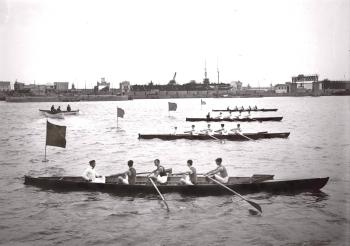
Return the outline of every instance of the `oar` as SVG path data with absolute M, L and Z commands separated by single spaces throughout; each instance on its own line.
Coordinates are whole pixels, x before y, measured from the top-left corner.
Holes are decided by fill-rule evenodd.
M 167 208 L 167 211 L 171 211 L 170 210 L 166 201 L 165 200 L 165 199 L 161 193 L 152 179 L 153 178 L 149 178 L 149 179 L 154 187 L 157 191 L 161 198 L 165 204 Z
M 241 195 L 235 191 L 223 184 L 216 180 L 212 178 L 207 175 L 203 175 L 206 177 L 223 187 L 230 191 L 241 198 L 242 199 L 247 202 L 257 210 L 261 213 L 262 213 L 262 210 L 260 205 L 245 198 Z
M 238 134 L 249 140 L 255 141 L 255 140 L 246 136 L 245 135 L 238 132 L 235 133 Z

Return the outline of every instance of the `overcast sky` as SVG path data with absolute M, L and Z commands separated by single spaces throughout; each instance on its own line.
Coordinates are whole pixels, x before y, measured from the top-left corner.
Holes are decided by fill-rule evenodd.
M 234 1 L 176 0 L 172 1 L 160 0 L 91 1 L 57 0 L 0 0 L 0 80 L 4 80 L 43 83 L 58 81 L 66 81 L 73 82 L 81 88 L 86 84 L 90 87 L 103 77 L 117 86 L 122 80 L 127 80 L 134 84 L 143 84 L 151 81 L 165 85 L 177 71 L 176 81 L 181 84 L 194 80 L 201 82 L 204 76 L 204 65 L 206 60 L 209 80 L 217 82 L 217 64 L 220 71 L 220 82 L 229 82 L 239 80 L 254 86 L 263 86 L 290 81 L 293 75 L 318 73 L 321 79 L 350 80 L 350 0 L 320 0 L 290 1 L 250 0 Z

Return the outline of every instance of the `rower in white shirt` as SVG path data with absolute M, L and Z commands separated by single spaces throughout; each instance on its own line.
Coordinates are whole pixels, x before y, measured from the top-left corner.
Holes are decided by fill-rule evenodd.
M 216 133 L 223 135 L 227 135 L 227 131 L 224 127 L 224 124 L 221 124 L 221 129 L 214 131 Z
M 242 129 L 240 128 L 240 124 L 236 124 L 238 125 L 234 128 L 230 130 L 230 131 L 234 133 L 238 133 L 242 132 Z
M 174 129 L 173 135 L 176 135 L 177 133 L 177 126 L 175 126 Z
M 212 131 L 211 126 L 212 125 L 208 124 L 206 129 L 204 129 L 200 131 L 202 134 L 211 135 L 213 134 L 213 129 Z
M 186 131 L 183 133 L 187 133 L 191 135 L 198 135 L 198 133 L 195 129 L 195 125 L 193 125 L 192 124 L 191 129 L 190 131 Z
M 222 119 L 223 117 L 222 112 L 220 112 L 218 116 L 215 117 L 215 119 Z
M 222 119 L 231 119 L 232 117 L 232 112 L 229 112 L 229 115 L 226 116 Z
M 105 177 L 101 175 L 97 174 L 97 172 L 95 170 L 96 161 L 95 160 L 91 160 L 90 162 L 89 160 L 89 165 L 90 165 L 84 172 L 82 176 L 84 179 L 90 182 L 99 183 L 105 183 Z

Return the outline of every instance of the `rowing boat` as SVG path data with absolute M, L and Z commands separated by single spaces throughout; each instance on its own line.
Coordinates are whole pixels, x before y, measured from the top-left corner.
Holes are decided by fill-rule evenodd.
M 280 121 L 284 118 L 282 117 L 255 117 L 249 118 L 251 117 L 237 118 L 188 118 L 190 117 L 186 118 L 186 121 L 193 121 L 191 122 L 198 121 L 218 122 L 222 121 L 235 122 L 237 121 L 242 122 L 252 122 L 256 121 L 260 122 L 265 121 Z
M 66 115 L 75 115 L 79 114 L 79 110 L 74 110 L 70 111 L 64 111 L 58 112 L 63 114 Z M 49 110 L 45 110 L 39 109 L 40 112 L 47 114 L 54 115 L 59 113 L 53 113 Z
M 194 135 L 188 134 L 139 134 L 139 139 L 153 139 L 157 138 L 163 140 L 175 140 L 179 139 L 196 140 L 205 140 L 222 139 L 232 141 L 246 141 L 250 139 L 254 139 L 255 140 L 259 139 L 282 138 L 287 138 L 290 134 L 290 132 L 275 133 L 261 132 L 257 132 L 259 133 L 255 133 L 233 134 L 226 134 L 228 135 L 220 134 L 215 134 L 211 135 L 203 134 Z
M 38 177 L 24 176 L 24 184 L 30 185 L 42 188 L 63 191 L 76 191 L 87 190 L 113 193 L 119 195 L 138 195 L 155 194 L 154 188 L 146 176 L 137 176 L 135 185 L 118 184 L 115 177 L 106 177 L 106 183 L 99 183 L 87 182 L 81 177 Z M 307 191 L 318 191 L 328 183 L 328 177 L 322 178 L 297 179 L 285 180 L 274 180 L 272 175 L 264 175 L 267 177 L 260 179 L 254 175 L 251 177 L 230 177 L 226 186 L 242 194 L 262 192 L 277 193 L 293 193 Z M 161 193 L 179 193 L 187 195 L 199 196 L 226 195 L 232 194 L 215 183 L 210 183 L 203 177 L 198 177 L 198 183 L 195 185 L 179 185 L 180 176 L 170 176 L 167 183 L 157 185 Z
M 227 112 L 246 112 L 250 111 L 251 112 L 267 112 L 276 111 L 279 109 L 275 108 L 267 109 L 262 108 L 260 109 L 242 109 L 244 110 L 240 109 L 215 109 L 211 110 L 213 111 L 220 112 L 218 111 Z
M 44 112 L 44 115 L 49 118 L 62 119 L 64 119 L 64 114 L 62 113 L 54 113 L 56 114 Z

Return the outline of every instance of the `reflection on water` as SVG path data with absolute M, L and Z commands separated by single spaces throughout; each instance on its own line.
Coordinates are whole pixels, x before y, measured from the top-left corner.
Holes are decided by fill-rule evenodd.
M 73 109 L 78 108 L 82 111 L 78 116 L 67 116 L 64 120 L 48 119 L 53 123 L 67 126 L 67 148 L 47 147 L 48 162 L 43 162 L 46 120 L 38 111 L 39 108 L 49 108 L 52 103 L 32 103 L 20 104 L 0 103 L 0 150 L 2 173 L 0 177 L 0 239 L 3 244 L 55 245 L 59 244 L 76 245 L 116 244 L 127 245 L 210 245 L 315 245 L 324 244 L 345 245 L 349 240 L 350 217 L 348 207 L 350 196 L 348 186 L 350 181 L 349 168 L 350 139 L 348 130 L 350 97 L 286 97 L 282 98 L 258 98 L 206 99 L 207 105 L 200 105 L 200 99 L 172 99 L 179 106 L 176 112 L 167 113 L 168 100 L 141 100 L 117 102 L 78 102 L 70 103 Z M 262 205 L 263 213 L 260 217 L 249 213 L 249 204 L 234 196 L 222 196 L 196 197 L 177 194 L 164 194 L 171 210 L 168 214 L 156 193 L 150 195 L 140 194 L 134 197 L 96 192 L 59 192 L 23 185 L 23 176 L 27 174 L 36 176 L 67 175 L 81 175 L 90 159 L 96 159 L 98 172 L 105 175 L 117 173 L 127 169 L 127 160 L 133 159 L 138 172 L 154 170 L 153 160 L 158 157 L 166 168 L 173 168 L 173 172 L 180 172 L 186 169 L 186 159 L 192 159 L 198 172 L 205 172 L 215 168 L 214 159 L 221 156 L 231 176 L 250 176 L 254 174 L 274 174 L 276 179 L 330 176 L 330 181 L 322 192 L 274 195 L 266 193 L 250 194 L 245 197 Z M 256 105 L 266 108 L 279 107 L 278 112 L 254 113 L 255 116 L 284 116 L 281 122 L 241 123 L 244 132 L 268 131 L 272 132 L 291 131 L 289 139 L 278 139 L 240 142 L 196 141 L 181 140 L 173 141 L 149 140 L 138 140 L 138 133 L 170 133 L 176 125 L 179 131 L 188 130 L 193 123 L 184 121 L 186 117 L 204 116 L 213 108 L 224 108 L 228 106 L 243 105 Z M 118 119 L 118 129 L 116 114 L 117 105 L 125 110 L 125 117 Z M 197 122 L 195 128 L 200 129 L 206 126 L 206 122 Z M 212 123 L 213 128 L 219 128 L 220 123 Z M 236 124 L 224 123 L 229 128 Z

